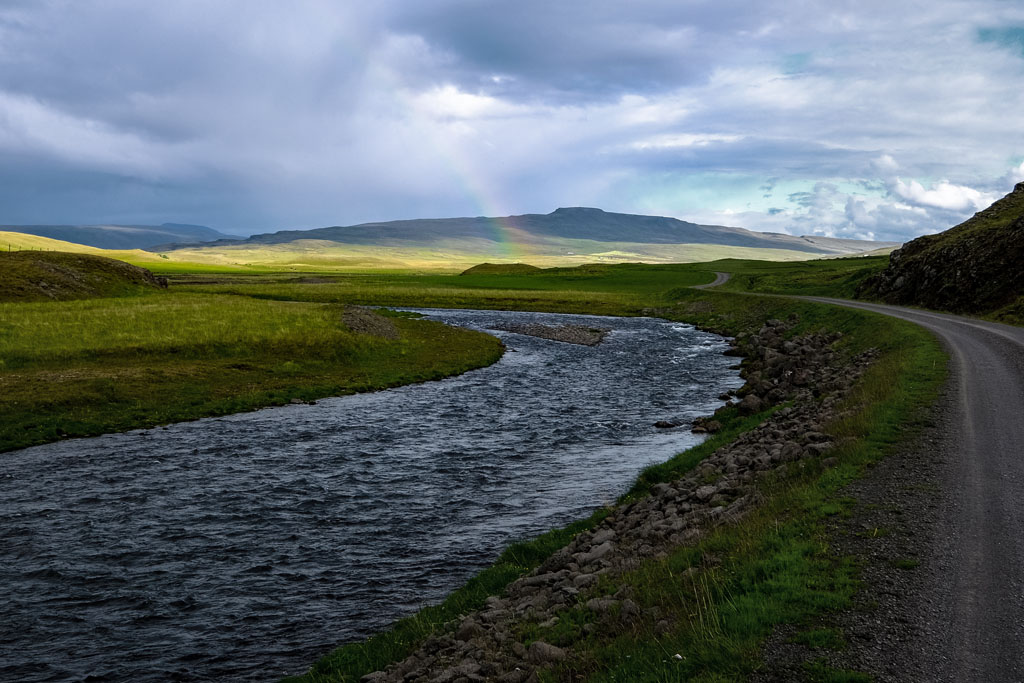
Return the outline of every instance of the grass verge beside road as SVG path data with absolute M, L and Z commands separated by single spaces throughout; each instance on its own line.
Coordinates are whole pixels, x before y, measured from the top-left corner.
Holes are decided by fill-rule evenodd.
M 848 607 L 857 586 L 857 566 L 851 559 L 834 556 L 828 544 L 827 519 L 848 513 L 850 505 L 841 491 L 915 430 L 915 425 L 937 394 L 945 377 L 945 357 L 938 343 L 919 327 L 879 315 L 786 299 L 676 289 L 665 291 L 657 314 L 730 333 L 757 328 L 765 319 L 799 316 L 791 335 L 820 330 L 842 331 L 839 350 L 849 358 L 871 347 L 879 350 L 878 358 L 843 405 L 843 417 L 825 428 L 838 445 L 836 467 L 795 467 L 761 487 L 765 503 L 738 524 L 719 528 L 694 547 L 680 547 L 666 558 L 648 561 L 629 575 L 603 581 L 598 590 L 605 596 L 627 590 L 641 608 L 660 607 L 659 619 L 640 618 L 629 629 L 584 627 L 594 619 L 582 604 L 563 614 L 556 625 L 523 624 L 518 636 L 525 646 L 537 639 L 572 650 L 573 657 L 544 674 L 542 681 L 581 681 L 746 680 L 760 665 L 760 646 L 778 624 L 802 625 L 811 638 L 815 614 Z M 600 509 L 589 519 L 509 549 L 496 563 L 438 607 L 429 607 L 366 642 L 344 646 L 315 663 L 308 674 L 288 681 L 353 681 L 411 653 L 424 638 L 451 630 L 465 612 L 479 608 L 487 597 L 534 568 L 581 530 L 592 527 L 610 511 Z M 646 495 L 654 483 L 678 478 L 721 445 L 759 424 L 767 414 L 743 418 L 732 412 L 723 416 L 724 430 L 700 446 L 645 471 L 619 504 Z M 819 661 L 807 662 L 808 681 L 863 680 L 852 672 L 833 671 Z
M 718 529 L 693 547 L 683 547 L 627 576 L 603 582 L 598 589 L 611 594 L 629 586 L 640 606 L 656 605 L 670 609 L 669 628 L 640 619 L 630 630 L 584 629 L 583 613 L 571 611 L 553 627 L 524 626 L 519 636 L 524 645 L 538 638 L 572 649 L 575 657 L 546 675 L 552 680 L 743 680 L 759 666 L 759 645 L 778 623 L 810 626 L 816 613 L 847 606 L 856 587 L 856 565 L 831 553 L 824 522 L 849 510 L 841 489 L 912 433 L 921 409 L 932 401 L 944 378 L 945 358 L 936 341 L 919 327 L 874 314 L 794 300 L 688 289 L 713 279 L 715 269 L 735 273 L 728 287 L 838 295 L 873 264 L 859 258 L 802 265 L 741 262 L 667 266 L 623 265 L 455 276 L 367 275 L 309 277 L 201 274 L 178 278 L 170 293 L 88 301 L 0 304 L 0 451 L 73 435 L 89 435 L 441 377 L 494 361 L 502 351 L 494 337 L 418 320 L 396 317 L 400 340 L 356 334 L 341 324 L 342 304 L 489 308 L 625 315 L 649 314 L 693 323 L 728 334 L 757 328 L 767 319 L 797 315 L 793 335 L 822 330 L 843 332 L 838 350 L 850 357 L 875 346 L 879 357 L 847 400 L 843 418 L 825 427 L 837 446 L 837 467 L 797 467 L 763 487 L 764 505 L 735 525 Z M 608 512 L 601 509 L 589 519 L 510 548 L 494 564 L 439 606 L 429 607 L 369 641 L 347 645 L 319 661 L 301 681 L 353 681 L 403 655 L 533 567 Z M 644 496 L 653 484 L 681 476 L 719 446 L 767 417 L 725 414 L 723 431 L 701 446 L 644 472 L 624 500 Z M 808 662 L 808 680 L 856 680 L 816 662 Z

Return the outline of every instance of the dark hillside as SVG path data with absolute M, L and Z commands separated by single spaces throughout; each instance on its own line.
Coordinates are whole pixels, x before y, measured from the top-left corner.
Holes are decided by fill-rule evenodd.
M 183 224 L 165 223 L 159 226 L 139 225 L 10 225 L 0 226 L 0 230 L 28 234 L 105 249 L 145 249 L 168 243 L 192 244 L 222 239 L 230 236 L 205 226 Z
M 125 295 L 145 289 L 155 289 L 167 286 L 166 280 L 155 276 L 148 270 L 117 260 L 92 255 L 58 252 L 21 251 L 17 252 L 0 252 L 0 302 L 66 300 Z
M 889 267 L 865 282 L 858 292 L 859 296 L 878 297 L 889 303 L 914 305 L 960 313 L 993 314 L 1011 320 L 1024 318 L 1024 183 L 1018 183 L 1011 193 L 963 223 L 944 232 L 915 239 L 892 253 Z

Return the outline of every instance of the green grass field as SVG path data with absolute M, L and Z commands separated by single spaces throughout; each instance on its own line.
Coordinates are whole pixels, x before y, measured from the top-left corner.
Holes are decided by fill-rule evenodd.
M 794 263 L 759 261 L 740 261 L 729 259 L 706 264 L 718 271 L 731 273 L 732 278 L 720 288 L 725 291 L 799 295 L 828 296 L 854 299 L 857 285 L 867 277 L 885 267 L 888 262 L 888 256 L 868 256 L 862 257 L 827 259 Z
M 463 275 L 305 273 L 183 269 L 172 273 L 171 291 L 126 297 L 0 305 L 0 449 L 243 410 L 439 377 L 492 362 L 502 351 L 494 338 L 406 317 L 392 318 L 402 335 L 397 341 L 352 332 L 340 322 L 344 304 L 537 310 L 628 315 L 655 314 L 731 334 L 760 326 L 768 318 L 800 317 L 793 334 L 829 329 L 844 333 L 839 350 L 849 355 L 876 346 L 880 357 L 847 401 L 847 416 L 826 428 L 840 447 L 838 467 L 797 469 L 764 487 L 765 502 L 758 512 L 660 560 L 647 562 L 631 576 L 600 584 L 601 591 L 614 592 L 626 580 L 637 588 L 637 602 L 669 609 L 673 626 L 669 633 L 643 620 L 629 632 L 583 631 L 581 617 L 570 612 L 552 631 L 526 625 L 520 636 L 524 644 L 539 637 L 571 648 L 577 656 L 546 680 L 717 681 L 745 680 L 758 667 L 760 644 L 777 624 L 795 624 L 813 636 L 815 615 L 847 607 L 856 588 L 857 567 L 830 551 L 825 531 L 826 520 L 849 509 L 840 489 L 909 435 L 944 378 L 944 356 L 936 341 L 917 327 L 878 315 L 774 297 L 750 297 L 736 291 L 697 291 L 689 286 L 712 281 L 714 270 L 734 273 L 729 290 L 842 295 L 866 270 L 882 266 L 881 258 L 824 260 L 800 265 L 742 261 L 673 265 L 604 264 L 508 273 L 500 269 Z M 410 651 L 415 645 L 532 568 L 608 512 L 599 510 L 589 519 L 510 548 L 495 563 L 440 605 L 430 607 L 366 642 L 346 645 L 313 665 L 305 681 L 353 681 Z M 642 473 L 628 497 L 644 496 L 653 483 L 678 477 L 723 443 L 758 424 L 766 415 L 744 418 L 725 416 L 725 429 L 703 445 Z M 820 680 L 858 680 L 815 661 L 808 663 Z
M 912 433 L 924 409 L 934 398 L 944 378 L 945 358 L 937 342 L 920 328 L 884 316 L 786 299 L 687 289 L 688 284 L 711 281 L 711 271 L 732 268 L 757 274 L 763 263 L 712 264 L 697 266 L 614 266 L 601 273 L 524 273 L 516 284 L 524 296 L 575 311 L 581 302 L 568 294 L 586 292 L 598 302 L 602 293 L 618 292 L 630 313 L 652 305 L 660 315 L 731 333 L 758 327 L 765 319 L 796 314 L 801 321 L 792 334 L 825 329 L 844 333 L 840 348 L 847 355 L 878 347 L 881 356 L 847 400 L 848 415 L 827 429 L 840 444 L 839 467 L 796 469 L 764 487 L 765 505 L 738 525 L 722 528 L 694 547 L 683 547 L 666 559 L 647 562 L 631 576 L 601 584 L 600 590 L 610 595 L 627 583 L 635 587 L 639 605 L 667 608 L 675 627 L 667 634 L 654 623 L 642 622 L 629 632 L 583 630 L 587 615 L 571 611 L 553 627 L 525 626 L 520 636 L 524 645 L 537 638 L 573 649 L 573 661 L 549 673 L 541 680 L 646 681 L 684 680 L 743 681 L 758 668 L 760 643 L 779 624 L 813 625 L 816 615 L 850 606 L 857 583 L 857 566 L 832 554 L 827 542 L 826 520 L 850 507 L 840 490 Z M 532 569 L 579 531 L 597 523 L 608 511 L 599 509 L 591 518 L 528 543 L 514 545 L 493 565 L 439 606 L 430 607 L 364 643 L 347 644 L 316 663 L 307 675 L 293 680 L 310 682 L 353 681 L 404 656 L 426 637 L 440 631 L 466 611 L 479 608 L 486 597 Z M 651 484 L 679 477 L 722 444 L 759 423 L 766 415 L 743 419 L 730 414 L 722 432 L 700 446 L 644 472 L 624 500 L 647 494 Z M 509 276 L 490 274 L 467 283 L 479 288 L 476 304 L 515 307 Z M 435 302 L 449 279 L 397 283 L 379 292 L 387 300 L 404 297 Z M 859 680 L 854 672 L 831 672 L 825 664 L 810 662 L 823 680 Z M 841 263 L 803 279 L 828 282 L 851 268 Z M 712 567 L 702 561 L 709 555 L 719 559 Z M 263 294 L 281 296 L 275 285 Z M 682 663 L 670 655 L 685 652 Z
M 298 399 L 307 400 L 438 378 L 491 363 L 503 353 L 500 343 L 490 335 L 402 317 L 393 319 L 401 338 L 386 339 L 349 331 L 342 321 L 342 307 L 312 303 L 269 301 L 217 295 L 159 292 L 142 296 L 61 302 L 0 304 L 0 409 L 6 418 L 0 426 L 0 451 L 56 440 L 68 436 L 83 436 L 243 411 Z

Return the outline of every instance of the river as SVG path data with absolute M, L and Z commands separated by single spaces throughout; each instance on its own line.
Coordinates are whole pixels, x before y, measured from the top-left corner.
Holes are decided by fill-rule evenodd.
M 101 437 L 66 441 L 0 455 L 0 579 L 7 596 L 0 608 L 0 680 L 36 681 L 267 680 L 299 672 L 335 645 L 370 635 L 424 604 L 436 602 L 490 562 L 510 543 L 584 516 L 624 492 L 643 466 L 664 460 L 700 441 L 686 429 L 657 430 L 657 420 L 690 420 L 719 406 L 718 394 L 741 384 L 723 338 L 663 320 L 509 312 L 428 310 L 427 317 L 483 330 L 512 323 L 580 324 L 613 330 L 598 347 L 586 347 L 496 331 L 510 349 L 497 364 L 453 378 L 393 389 Z

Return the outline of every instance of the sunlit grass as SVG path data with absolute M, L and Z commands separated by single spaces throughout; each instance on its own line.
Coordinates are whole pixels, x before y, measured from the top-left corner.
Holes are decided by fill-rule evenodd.
M 581 594 L 580 605 L 560 614 L 556 625 L 520 622 L 517 637 L 525 645 L 537 639 L 571 649 L 573 658 L 540 676 L 540 681 L 744 681 L 758 668 L 763 640 L 780 624 L 804 624 L 824 613 L 849 607 L 858 584 L 857 564 L 835 554 L 827 539 L 826 520 L 847 512 L 852 502 L 842 495 L 843 488 L 912 432 L 923 408 L 933 400 L 944 378 L 945 358 L 937 341 L 919 327 L 879 315 L 799 301 L 677 288 L 658 298 L 674 302 L 658 311 L 667 318 L 694 321 L 730 333 L 758 327 L 765 319 L 799 316 L 793 334 L 833 329 L 845 333 L 838 350 L 850 357 L 873 347 L 881 354 L 844 402 L 840 417 L 826 428 L 840 446 L 832 453 L 840 465 L 826 469 L 819 461 L 795 465 L 762 485 L 763 504 L 737 524 L 719 528 L 694 546 L 677 548 L 668 557 L 646 561 L 636 570 L 620 577 L 606 577 L 589 593 Z M 425 637 L 444 630 L 447 621 L 481 604 L 485 594 L 476 592 L 472 601 L 464 601 L 462 588 L 441 608 L 428 608 L 367 642 L 345 645 L 316 663 L 301 682 L 352 681 L 410 653 Z M 717 447 L 759 424 L 768 414 L 742 418 L 728 412 L 722 415 L 724 430 L 696 448 L 644 471 L 623 501 L 644 496 L 655 483 L 678 478 L 697 465 Z M 614 594 L 627 585 L 642 610 L 657 608 L 626 627 L 616 620 L 603 621 L 583 606 L 588 597 Z M 860 673 L 832 671 L 812 661 L 807 669 L 821 680 L 862 680 Z M 489 585 L 494 594 L 522 572 L 516 571 Z M 569 532 L 541 549 L 549 554 L 573 537 Z M 830 642 L 842 642 L 842 634 L 831 634 Z
M 317 304 L 267 301 L 236 297 L 181 294 L 156 295 L 138 297 L 97 299 L 63 302 L 0 304 L 0 358 L 9 365 L 35 360 L 52 360 L 91 355 L 147 354 L 177 352 L 195 356 L 201 353 L 224 353 L 240 349 L 265 350 L 293 345 L 322 348 L 325 356 L 358 344 L 356 337 L 340 325 L 340 307 Z
M 423 320 L 394 318 L 401 337 L 390 340 L 354 332 L 344 327 L 341 306 L 260 300 L 234 296 L 156 293 L 151 295 L 66 302 L 5 304 L 0 307 L 0 451 L 54 440 L 63 436 L 82 436 L 255 409 L 296 399 L 307 400 L 439 378 L 494 362 L 502 353 L 501 343 L 490 335 Z
M 790 263 L 758 261 L 725 260 L 706 265 L 722 272 L 732 273 L 732 279 L 720 288 L 724 291 L 741 291 L 777 294 L 829 296 L 854 299 L 858 284 L 871 275 L 883 269 L 890 259 L 886 256 L 880 256 L 828 259 Z
M 571 663 L 546 675 L 549 680 L 742 680 L 758 667 L 760 643 L 780 623 L 803 623 L 824 611 L 846 607 L 858 580 L 855 565 L 832 554 L 823 521 L 849 509 L 840 490 L 912 431 L 918 411 L 932 399 L 943 378 L 945 359 L 936 341 L 917 327 L 873 314 L 797 301 L 687 288 L 713 279 L 712 269 L 740 273 L 729 286 L 839 294 L 873 262 L 860 260 L 785 266 L 745 262 L 663 266 L 622 265 L 548 270 L 522 275 L 342 275 L 311 282 L 288 282 L 289 274 L 211 277 L 212 284 L 173 285 L 177 293 L 78 302 L 0 305 L 0 412 L 0 449 L 53 440 L 65 434 L 88 434 L 374 388 L 443 376 L 493 361 L 502 351 L 494 338 L 423 321 L 396 319 L 403 338 L 393 341 L 354 335 L 341 325 L 339 304 L 508 309 L 632 315 L 651 314 L 697 323 L 727 333 L 758 327 L 766 318 L 798 317 L 794 334 L 834 329 L 845 333 L 838 350 L 851 356 L 874 346 L 880 355 L 846 401 L 842 417 L 826 427 L 838 444 L 838 467 L 796 467 L 764 488 L 765 505 L 738 524 L 717 530 L 698 545 L 649 562 L 625 578 L 604 580 L 599 589 L 611 593 L 630 581 L 642 605 L 667 609 L 669 630 L 648 619 L 628 629 L 583 630 L 590 616 L 577 609 L 549 631 L 527 624 L 520 636 L 569 645 L 577 656 Z M 305 681 L 351 681 L 406 654 L 426 637 L 533 567 L 604 513 L 515 548 L 440 606 L 428 608 L 368 642 L 347 645 L 317 663 Z M 628 496 L 644 496 L 653 483 L 681 476 L 720 444 L 764 419 L 723 416 L 723 432 L 703 446 L 644 472 Z M 858 677 L 810 663 L 807 671 L 824 680 Z

